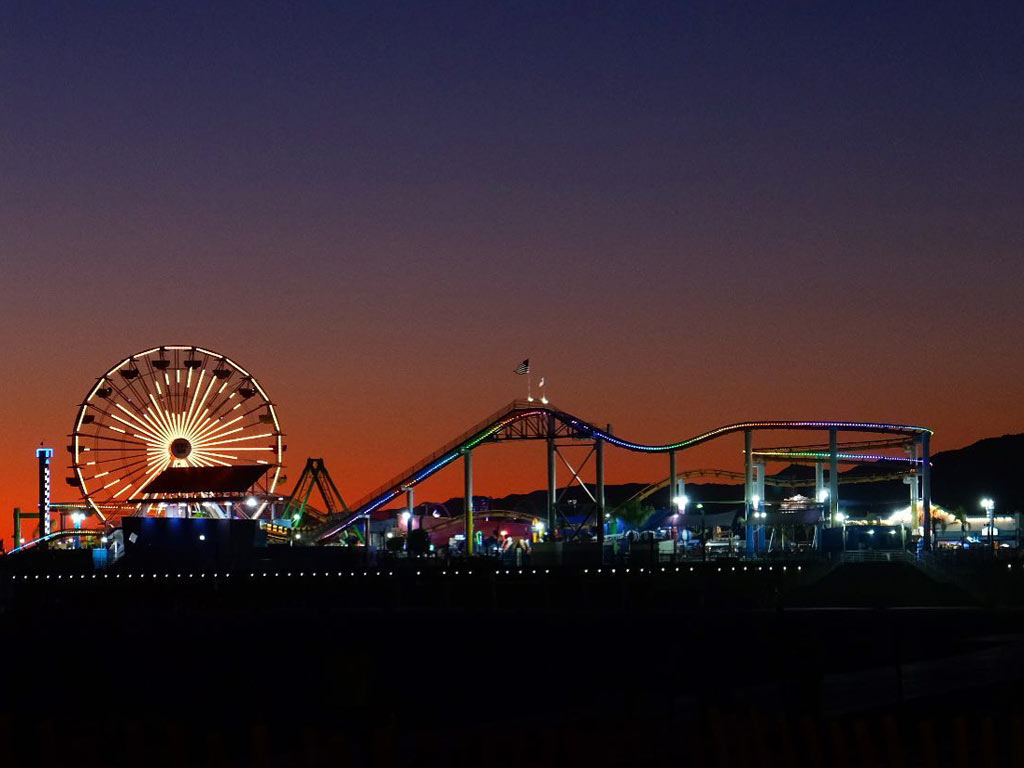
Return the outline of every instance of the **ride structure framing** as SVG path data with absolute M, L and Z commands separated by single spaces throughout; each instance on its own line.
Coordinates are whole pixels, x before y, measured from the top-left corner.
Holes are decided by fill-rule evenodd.
M 332 478 L 322 458 L 308 458 L 305 466 L 291 493 L 285 502 L 280 518 L 291 521 L 292 528 L 299 528 L 305 523 L 307 515 L 321 523 L 323 518 L 351 512 Z M 318 491 L 324 506 L 319 510 L 309 504 L 314 491 Z
M 922 499 L 926 530 L 930 522 L 930 473 L 929 444 L 932 431 L 926 427 L 882 422 L 797 420 L 747 421 L 726 425 L 674 443 L 652 445 L 625 440 L 612 434 L 610 427 L 603 429 L 551 405 L 517 400 L 480 422 L 438 450 L 369 493 L 353 505 L 349 512 L 331 516 L 313 534 L 312 541 L 326 541 L 461 457 L 464 461 L 466 540 L 472 546 L 472 451 L 482 443 L 512 440 L 546 440 L 548 448 L 548 525 L 553 527 L 556 501 L 555 470 L 559 441 L 592 441 L 596 476 L 595 510 L 600 523 L 605 517 L 603 448 L 605 443 L 633 452 L 669 454 L 671 487 L 676 488 L 676 453 L 731 434 L 744 434 L 745 473 L 746 483 L 745 518 L 750 519 L 757 506 L 753 433 L 760 431 L 826 431 L 829 436 L 828 450 L 814 453 L 814 458 L 829 463 L 830 498 L 829 503 L 830 519 L 834 522 L 838 513 L 838 467 L 840 460 L 837 437 L 840 432 L 890 435 L 901 437 L 887 441 L 893 445 L 914 444 L 911 460 L 921 473 Z M 603 539 L 603 524 L 597 526 L 599 542 Z M 575 481 L 580 472 L 570 466 Z

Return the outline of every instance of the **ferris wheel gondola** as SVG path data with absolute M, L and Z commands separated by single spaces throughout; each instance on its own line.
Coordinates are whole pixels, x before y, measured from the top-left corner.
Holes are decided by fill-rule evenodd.
M 214 468 L 261 465 L 267 468 L 253 488 L 248 504 L 236 506 L 247 516 L 259 517 L 282 480 L 283 436 L 274 405 L 253 375 L 224 355 L 196 346 L 160 346 L 132 355 L 111 368 L 98 379 L 78 409 L 69 445 L 74 476 L 68 481 L 79 488 L 85 501 L 103 521 L 118 507 L 126 514 L 160 514 L 162 509 L 154 496 L 144 489 L 165 470 L 172 467 Z M 203 494 L 198 492 L 192 502 L 203 505 Z

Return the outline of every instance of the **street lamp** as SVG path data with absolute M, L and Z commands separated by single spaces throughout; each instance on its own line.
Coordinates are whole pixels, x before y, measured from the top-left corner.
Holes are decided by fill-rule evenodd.
M 986 513 L 988 532 L 989 543 L 990 549 L 994 548 L 994 502 L 992 498 L 986 497 L 981 499 L 980 506 L 984 509 Z
M 704 506 L 702 503 L 697 503 L 696 508 L 700 511 L 701 517 L 701 535 L 700 540 L 702 560 L 706 562 L 707 556 L 707 539 L 706 520 Z
M 684 515 L 689 500 L 687 496 L 683 494 L 673 497 L 672 502 L 678 512 L 672 517 L 677 522 L 675 535 L 676 541 L 673 546 L 677 546 L 678 540 L 682 540 L 685 546 L 684 530 L 683 521 L 678 518 L 679 515 Z
M 762 500 L 759 494 L 753 494 L 751 497 L 751 504 L 752 512 L 751 517 L 756 520 L 765 518 L 767 514 L 760 509 Z M 761 541 L 765 535 L 763 521 L 760 525 L 755 524 L 754 531 L 754 552 L 757 553 L 760 547 Z

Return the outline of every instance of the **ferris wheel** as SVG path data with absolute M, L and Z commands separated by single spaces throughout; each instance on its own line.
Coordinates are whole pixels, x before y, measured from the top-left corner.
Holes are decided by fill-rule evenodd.
M 238 505 L 247 516 L 258 517 L 282 479 L 283 436 L 273 403 L 253 375 L 225 356 L 197 346 L 160 346 L 127 357 L 98 378 L 78 410 L 69 447 L 74 475 L 68 483 L 78 486 L 86 503 L 104 520 L 112 514 L 160 514 L 162 510 L 154 495 L 144 491 L 168 467 L 211 467 L 266 466 L 245 505 Z M 196 504 L 201 504 L 201 494 L 196 495 Z

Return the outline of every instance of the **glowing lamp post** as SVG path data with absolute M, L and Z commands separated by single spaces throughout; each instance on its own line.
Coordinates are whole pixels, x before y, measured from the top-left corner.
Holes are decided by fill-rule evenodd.
M 986 514 L 988 533 L 989 545 L 990 549 L 994 547 L 994 502 L 990 497 L 986 497 L 980 500 L 980 506 L 985 510 Z
M 413 513 L 409 510 L 405 510 L 400 515 L 401 522 L 405 525 L 406 529 L 405 548 L 408 552 L 411 539 L 411 535 L 413 528 Z
M 762 502 L 762 497 L 758 494 L 754 494 L 751 498 L 752 518 L 756 521 L 761 521 L 754 523 L 754 552 L 763 551 L 767 549 L 766 543 L 765 524 L 766 512 L 761 508 Z
M 685 530 L 683 520 L 680 518 L 685 515 L 686 507 L 689 501 L 688 497 L 684 493 L 673 497 L 672 502 L 677 511 L 674 516 L 676 523 L 677 536 L 674 546 L 678 546 L 678 541 L 684 541 L 684 551 L 685 553 L 686 536 L 684 532 Z
M 86 516 L 82 511 L 75 511 L 70 516 L 75 530 L 80 530 L 82 523 L 85 520 Z M 76 538 L 72 546 L 77 550 L 80 546 L 80 541 Z

